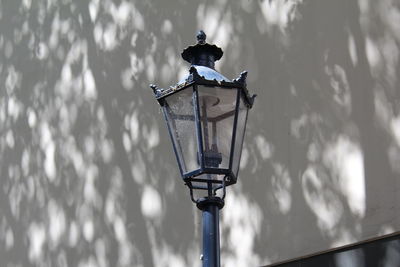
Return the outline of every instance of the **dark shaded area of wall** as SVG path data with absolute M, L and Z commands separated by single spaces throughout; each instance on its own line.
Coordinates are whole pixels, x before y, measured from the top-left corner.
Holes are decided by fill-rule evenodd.
M 395 267 L 400 266 L 400 233 L 376 240 L 365 242 L 359 244 L 328 252 L 280 264 L 269 265 L 269 267 L 319 267 L 323 266 L 330 267 Z

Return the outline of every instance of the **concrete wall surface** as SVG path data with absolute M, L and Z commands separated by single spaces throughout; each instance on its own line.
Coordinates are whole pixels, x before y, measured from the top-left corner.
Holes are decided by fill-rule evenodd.
M 223 48 L 224 56 L 215 67 L 228 78 L 235 78 L 243 70 L 248 70 L 248 88 L 258 96 L 250 113 L 242 156 L 239 183 L 227 189 L 226 204 L 221 213 L 221 260 L 223 266 L 256 266 L 269 264 L 400 231 L 400 0 L 219 0 L 215 1 L 161 0 L 0 0 L 0 266 L 172 266 L 201 266 L 201 214 L 191 202 L 188 191 L 181 180 L 163 118 L 148 84 L 154 83 L 164 88 L 174 84 L 187 73 L 189 67 L 179 56 L 184 47 L 195 43 L 195 33 L 201 28 L 207 33 L 208 41 Z

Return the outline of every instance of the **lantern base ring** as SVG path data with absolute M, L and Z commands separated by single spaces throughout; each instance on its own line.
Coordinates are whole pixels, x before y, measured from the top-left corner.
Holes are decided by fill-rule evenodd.
M 204 197 L 197 200 L 196 203 L 197 208 L 198 208 L 203 211 L 210 206 L 215 206 L 221 209 L 224 207 L 224 200 L 221 198 L 220 197 L 208 196 L 209 197 Z

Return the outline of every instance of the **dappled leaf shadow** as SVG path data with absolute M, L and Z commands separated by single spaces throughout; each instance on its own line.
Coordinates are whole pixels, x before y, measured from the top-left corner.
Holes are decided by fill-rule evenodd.
M 389 0 L 379 1 L 201 1 L 197 3 L 186 1 L 46 1 L 0 1 L 0 153 L 1 190 L 0 195 L 0 259 L 10 266 L 200 266 L 200 214 L 191 202 L 179 175 L 163 120 L 148 84 L 155 83 L 165 87 L 181 79 L 189 67 L 180 59 L 181 49 L 193 42 L 194 33 L 201 28 L 205 30 L 209 41 L 223 47 L 225 55 L 217 65 L 218 70 L 232 78 L 245 69 L 249 70 L 248 87 L 259 95 L 250 114 L 242 158 L 239 183 L 227 191 L 226 207 L 221 211 L 222 261 L 226 266 L 253 266 L 291 258 L 394 231 L 399 225 L 398 185 L 400 152 L 399 34 L 398 27 L 399 7 Z

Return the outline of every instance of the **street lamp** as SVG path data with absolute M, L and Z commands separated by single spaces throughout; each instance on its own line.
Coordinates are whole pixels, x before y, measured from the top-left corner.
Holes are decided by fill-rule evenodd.
M 197 35 L 197 44 L 188 47 L 182 51 L 182 58 L 191 64 L 188 76 L 176 84 L 166 89 L 159 88 L 154 85 L 150 85 L 160 105 L 166 120 L 180 172 L 184 182 L 189 187 L 191 199 L 202 212 L 203 228 L 203 267 L 220 267 L 219 242 L 219 210 L 224 207 L 225 188 L 230 185 L 235 184 L 237 180 L 248 111 L 253 105 L 255 95 L 251 96 L 246 87 L 246 80 L 247 72 L 242 72 L 238 78 L 231 81 L 219 73 L 214 68 L 214 62 L 220 59 L 223 54 L 222 48 L 206 43 L 206 34 L 200 30 Z

